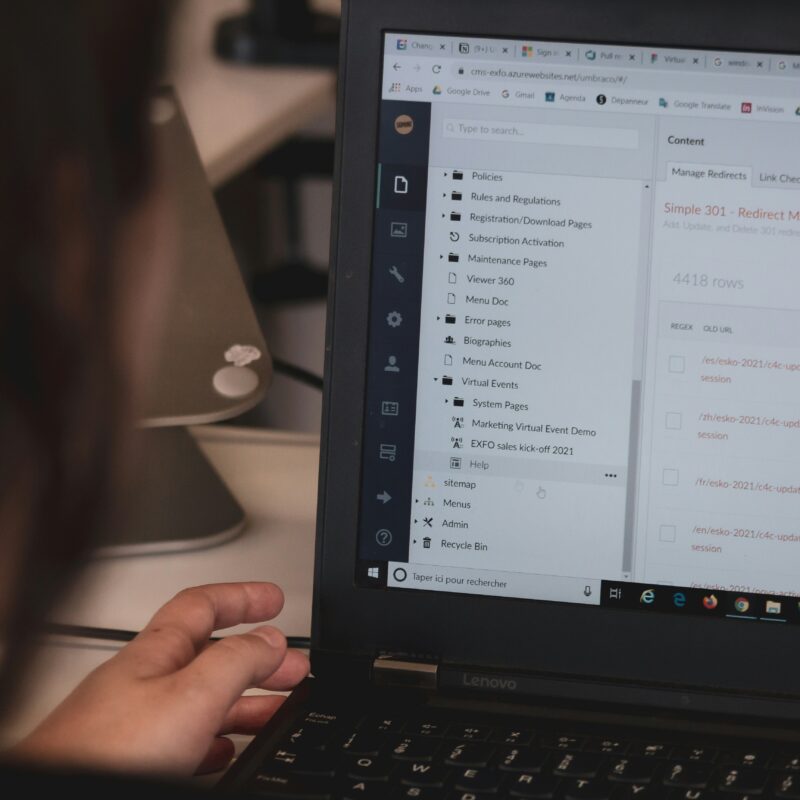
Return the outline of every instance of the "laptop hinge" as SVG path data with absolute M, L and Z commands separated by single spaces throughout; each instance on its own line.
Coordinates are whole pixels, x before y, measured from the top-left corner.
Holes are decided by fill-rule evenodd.
M 402 660 L 391 656 L 379 656 L 373 663 L 373 681 L 376 685 L 385 686 L 406 687 L 424 689 L 436 689 L 438 685 L 438 664 L 431 662 Z

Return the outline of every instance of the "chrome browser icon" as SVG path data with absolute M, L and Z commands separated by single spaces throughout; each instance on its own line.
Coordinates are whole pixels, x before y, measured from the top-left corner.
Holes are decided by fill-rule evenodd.
M 745 613 L 749 610 L 750 606 L 749 600 L 744 597 L 740 597 L 735 600 L 734 604 L 735 610 L 739 613 Z

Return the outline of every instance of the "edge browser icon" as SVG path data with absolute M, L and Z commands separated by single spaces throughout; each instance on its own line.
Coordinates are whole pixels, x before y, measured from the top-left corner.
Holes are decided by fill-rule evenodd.
M 643 591 L 640 597 L 640 603 L 646 605 L 652 605 L 655 600 L 655 592 L 651 589 Z

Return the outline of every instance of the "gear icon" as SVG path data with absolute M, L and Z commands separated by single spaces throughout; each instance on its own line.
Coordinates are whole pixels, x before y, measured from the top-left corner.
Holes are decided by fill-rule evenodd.
M 403 317 L 398 311 L 392 311 L 387 316 L 387 323 L 390 327 L 395 328 L 399 328 L 403 321 Z

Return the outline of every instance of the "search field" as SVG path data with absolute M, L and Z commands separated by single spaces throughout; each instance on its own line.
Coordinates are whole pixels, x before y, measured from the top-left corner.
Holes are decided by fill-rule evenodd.
M 456 119 L 449 118 L 444 120 L 444 137 L 452 139 L 465 139 L 479 141 L 493 141 L 511 143 L 630 149 L 639 149 L 639 131 L 634 129 L 572 126 L 567 125 Z

